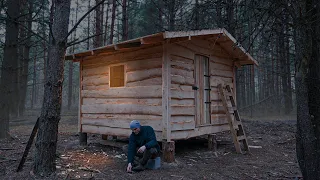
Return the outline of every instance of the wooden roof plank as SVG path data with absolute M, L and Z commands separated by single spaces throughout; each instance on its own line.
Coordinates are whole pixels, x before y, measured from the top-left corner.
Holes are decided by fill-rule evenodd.
M 223 28 L 219 29 L 202 30 L 186 31 L 174 31 L 176 32 L 167 31 L 145 36 L 115 44 L 109 45 L 102 47 L 82 52 L 71 55 L 66 55 L 64 60 L 72 60 L 94 55 L 101 54 L 111 54 L 121 50 L 132 49 L 143 47 L 143 45 L 151 45 L 159 43 L 166 39 L 170 39 L 170 43 L 173 43 L 181 41 L 192 40 L 192 37 L 200 37 L 206 40 L 216 43 L 235 58 L 237 58 L 245 62 L 251 62 L 251 64 L 258 65 L 257 61 L 240 45 L 239 45 L 234 37 L 228 32 Z
M 166 31 L 164 34 L 164 38 L 167 39 L 175 38 L 180 37 L 198 36 L 205 35 L 214 34 L 218 34 L 223 32 L 223 29 L 214 29 L 210 30 L 202 30 L 186 31 L 176 31 L 172 32 L 170 31 Z

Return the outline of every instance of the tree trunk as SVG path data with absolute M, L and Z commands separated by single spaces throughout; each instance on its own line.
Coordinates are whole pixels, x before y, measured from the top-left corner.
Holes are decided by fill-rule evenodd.
M 114 32 L 115 21 L 116 9 L 117 6 L 116 5 L 117 1 L 115 0 L 113 0 L 112 13 L 111 27 L 110 31 L 110 35 L 109 44 L 113 44 Z
M 234 16 L 234 7 L 233 0 L 227 0 L 226 10 L 227 12 L 227 30 L 230 34 L 234 34 L 235 32 Z
M 285 114 L 290 114 L 293 108 L 292 95 L 291 77 L 291 70 L 290 63 L 291 65 L 290 58 L 290 50 L 289 33 L 289 19 L 288 19 L 289 17 L 286 18 L 285 28 L 286 32 L 285 37 L 285 42 L 286 64 L 286 71 L 287 89 L 287 93 L 285 97 L 286 98 L 285 102 L 286 102 Z
M 90 14 L 88 14 L 87 27 L 87 37 L 90 37 Z M 87 50 L 91 49 L 90 48 L 90 38 L 88 38 L 87 43 Z M 89 11 L 91 7 L 90 4 L 91 0 L 89 0 L 88 3 L 88 11 Z
M 174 31 L 175 29 L 175 0 L 169 0 L 168 4 L 169 14 L 169 31 Z
M 46 72 L 48 62 L 46 61 L 48 61 L 47 54 L 47 43 L 45 39 L 47 39 L 46 28 L 47 27 L 44 23 L 42 26 L 43 31 L 42 34 L 43 32 L 43 37 L 44 37 L 46 38 L 42 41 L 43 45 L 43 59 L 44 65 L 42 74 L 43 76 L 43 82 L 45 81 L 47 73 Z M 45 10 L 43 10 L 42 17 L 43 19 L 41 20 L 45 21 L 46 19 L 45 14 Z M 42 85 L 41 91 L 43 95 L 44 89 L 42 88 L 44 88 Z M 52 18 L 50 15 L 50 23 Z M 50 41 L 50 38 L 49 39 Z
M 222 28 L 223 24 L 222 21 L 223 23 L 222 16 L 222 11 L 221 13 L 222 6 L 222 2 L 221 0 L 217 0 L 216 6 L 216 10 L 217 24 L 218 28 Z
M 36 104 L 37 95 L 36 91 L 37 83 L 37 79 L 36 62 L 37 58 L 35 57 L 33 61 L 33 77 L 32 92 L 31 107 L 33 109 L 35 104 Z
M 163 13 L 163 1 L 159 1 L 158 12 L 158 16 L 159 26 L 158 31 L 160 31 L 158 32 L 163 31 L 163 17 L 162 19 Z
M 297 99 L 297 133 L 296 137 L 297 147 L 297 156 L 300 168 L 303 175 L 304 179 L 320 179 L 320 173 L 319 169 L 320 165 L 320 96 L 319 92 L 320 88 L 320 52 L 319 54 L 320 44 L 317 39 L 320 35 L 319 22 L 317 21 L 319 18 L 320 8 L 319 3 L 315 0 L 307 0 L 301 10 L 302 13 L 307 12 L 304 14 L 298 14 L 307 18 L 304 24 L 296 24 L 295 35 L 296 55 L 296 59 L 298 63 L 298 71 L 296 75 Z
M 64 27 L 68 27 L 70 11 L 70 0 L 53 0 L 52 4 L 54 5 L 53 12 L 52 11 L 53 17 L 52 31 L 50 31 L 50 36 L 52 36 L 52 40 L 49 45 L 49 56 L 47 76 L 45 84 L 44 99 L 39 120 L 39 128 L 35 148 L 34 170 L 37 175 L 42 175 L 46 176 L 54 172 L 56 168 L 55 164 L 58 130 L 58 126 L 60 119 L 60 115 L 62 99 L 63 71 L 64 73 L 64 58 L 66 49 L 68 29 Z
M 73 63 L 71 60 L 69 63 L 69 67 L 68 82 L 68 110 L 70 110 L 72 105 L 73 89 Z
M 28 74 L 28 66 L 30 58 L 29 56 L 30 52 L 31 42 L 31 38 L 32 18 L 33 6 L 33 2 L 29 2 L 28 5 L 28 16 L 26 16 L 27 28 L 27 33 L 23 33 L 25 37 L 26 36 L 27 37 L 22 49 L 22 56 L 23 56 L 20 63 L 20 79 L 19 98 L 19 105 L 18 107 L 19 111 L 18 115 L 21 116 L 24 114 L 26 97 L 27 88 Z
M 275 67 L 274 63 L 275 65 L 274 50 L 274 46 L 271 46 L 271 60 L 272 58 L 271 62 L 272 60 L 271 71 L 271 85 L 270 94 L 274 97 L 275 93 L 275 69 L 274 65 Z M 273 106 L 275 103 L 275 98 L 274 98 L 271 99 L 272 107 L 272 112 L 275 112 L 275 107 Z M 273 40 L 270 42 L 272 43 L 275 41 Z
M 123 15 L 122 22 L 122 40 L 124 41 L 128 39 L 128 25 L 127 10 L 127 0 L 123 0 L 122 3 L 122 11 Z
M 68 83 L 68 110 L 70 110 L 72 106 L 73 92 L 73 68 L 74 70 L 73 65 L 73 61 L 69 61 L 69 66 Z M 78 0 L 76 2 L 75 23 L 76 22 L 78 21 L 78 10 L 79 4 Z M 73 34 L 73 40 L 77 39 L 76 38 L 76 32 L 77 34 L 76 28 Z M 76 46 L 77 45 L 73 45 L 72 48 L 72 53 L 74 53 Z
M 199 4 L 198 0 L 196 0 L 195 3 L 195 29 L 198 30 L 199 28 Z
M 94 39 L 94 48 L 101 47 L 102 45 L 102 31 L 103 33 L 102 27 L 102 23 L 103 19 L 101 18 L 101 14 L 103 14 L 101 10 L 101 5 L 99 5 L 95 10 L 96 14 L 95 19 L 95 35 L 96 35 Z M 96 4 L 97 4 L 102 0 L 96 0 Z
M 19 2 L 12 0 L 7 0 L 7 12 L 8 16 L 6 22 L 5 44 L 4 45 L 4 55 L 1 70 L 0 93 L 1 93 L 0 100 L 0 139 L 7 137 L 9 129 L 9 113 L 11 106 L 12 97 L 14 89 L 13 88 L 17 78 L 15 75 L 17 70 L 18 54 L 18 23 L 17 23 L 19 15 Z
M 12 20 L 15 21 L 16 26 L 18 34 L 16 37 L 17 38 L 16 41 L 17 42 L 14 48 L 16 49 L 15 52 L 15 56 L 14 54 L 11 63 L 10 61 L 11 71 L 11 76 L 12 80 L 9 86 L 11 86 L 10 89 L 11 92 L 9 93 L 11 94 L 9 107 L 10 109 L 10 117 L 16 117 L 18 116 L 19 94 L 20 85 L 19 82 L 19 67 L 20 59 L 18 54 L 19 52 L 19 48 L 21 45 L 21 43 L 19 41 L 19 25 L 17 21 L 18 21 L 22 20 L 18 17 L 20 16 L 18 16 L 12 17 Z M 17 14 L 20 14 L 21 4 L 21 2 L 19 2 L 18 5 L 19 10 L 17 10 Z
M 120 42 L 120 39 L 121 31 L 118 31 L 122 28 L 120 26 L 121 18 L 119 18 L 120 13 L 120 9 L 118 8 L 116 8 L 116 24 L 117 36 L 116 40 L 117 38 L 117 42 Z
M 291 107 L 290 102 L 291 102 L 292 105 L 292 100 L 290 101 L 291 97 L 289 97 L 289 93 L 288 92 L 290 91 L 288 83 L 292 83 L 287 80 L 290 78 L 290 68 L 288 68 L 288 66 L 290 67 L 290 64 L 286 64 L 289 62 L 289 58 L 287 55 L 289 50 L 286 46 L 290 45 L 288 44 L 287 43 L 288 39 L 287 35 L 286 24 L 288 23 L 286 15 L 284 14 L 285 15 L 281 15 L 281 21 L 277 22 L 281 25 L 280 26 L 279 43 L 280 47 L 280 53 L 279 51 L 280 57 L 281 79 L 282 89 L 282 97 L 284 101 L 284 114 L 288 115 L 291 111 Z
M 110 4 L 108 0 L 107 2 L 107 6 L 106 15 L 105 24 L 104 39 L 104 45 L 107 45 L 107 41 L 108 27 L 109 12 L 109 8 Z
M 250 95 L 251 99 L 250 97 L 251 113 L 251 118 L 253 115 L 253 108 L 254 110 L 253 104 L 254 104 L 256 100 L 255 99 L 255 86 L 254 79 L 255 75 L 254 70 L 254 65 L 249 65 L 251 66 L 250 69 L 250 82 L 251 86 L 250 87 L 251 91 Z

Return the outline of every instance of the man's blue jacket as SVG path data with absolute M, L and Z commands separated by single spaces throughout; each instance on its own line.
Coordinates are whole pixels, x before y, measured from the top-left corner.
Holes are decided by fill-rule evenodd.
M 146 146 L 146 149 L 155 148 L 157 148 L 158 152 L 160 151 L 160 147 L 156 139 L 155 133 L 152 127 L 150 126 L 142 126 L 140 127 L 140 131 L 137 135 L 132 132 L 129 139 L 128 154 L 128 163 L 132 163 L 137 152 L 137 148 L 139 148 L 144 145 Z

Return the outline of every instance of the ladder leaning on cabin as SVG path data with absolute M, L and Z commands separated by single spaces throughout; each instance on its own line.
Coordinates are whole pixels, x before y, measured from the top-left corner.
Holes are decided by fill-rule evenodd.
M 249 148 L 247 139 L 238 110 L 237 110 L 235 101 L 232 89 L 231 89 L 230 85 L 226 85 L 225 88 L 220 84 L 219 83 L 218 87 L 220 94 L 221 99 L 226 112 L 227 118 L 229 123 L 231 134 L 233 138 L 233 140 L 237 153 L 242 153 L 242 151 L 240 143 L 242 142 L 243 144 L 243 149 L 249 153 Z M 232 107 L 229 107 L 227 101 L 230 100 Z

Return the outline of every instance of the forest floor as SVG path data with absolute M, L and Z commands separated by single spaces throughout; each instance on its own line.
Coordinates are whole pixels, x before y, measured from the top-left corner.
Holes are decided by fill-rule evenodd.
M 70 115 L 62 116 L 60 123 L 57 156 L 57 173 L 46 179 L 147 179 L 171 179 L 175 180 L 200 179 L 299 179 L 301 175 L 297 162 L 295 148 L 295 120 L 282 119 L 275 120 L 264 118 L 264 120 L 254 119 L 248 120 L 242 120 L 248 137 L 249 145 L 254 146 L 251 150 L 251 154 L 236 154 L 229 132 L 217 134 L 217 138 L 219 143 L 216 153 L 207 149 L 207 145 L 203 139 L 193 140 L 176 141 L 176 162 L 169 164 L 162 162 L 160 169 L 154 170 L 148 170 L 136 173 L 126 173 L 126 157 L 120 148 L 100 144 L 101 135 L 88 134 L 88 146 L 85 147 L 79 146 L 77 131 L 77 117 Z M 10 140 L 4 140 L 0 141 L 0 179 L 13 179 L 17 180 L 34 179 L 39 179 L 32 174 L 34 144 L 31 149 L 23 169 L 21 172 L 16 172 L 18 165 L 35 122 L 35 118 L 28 117 L 11 122 L 10 133 L 12 137 Z

